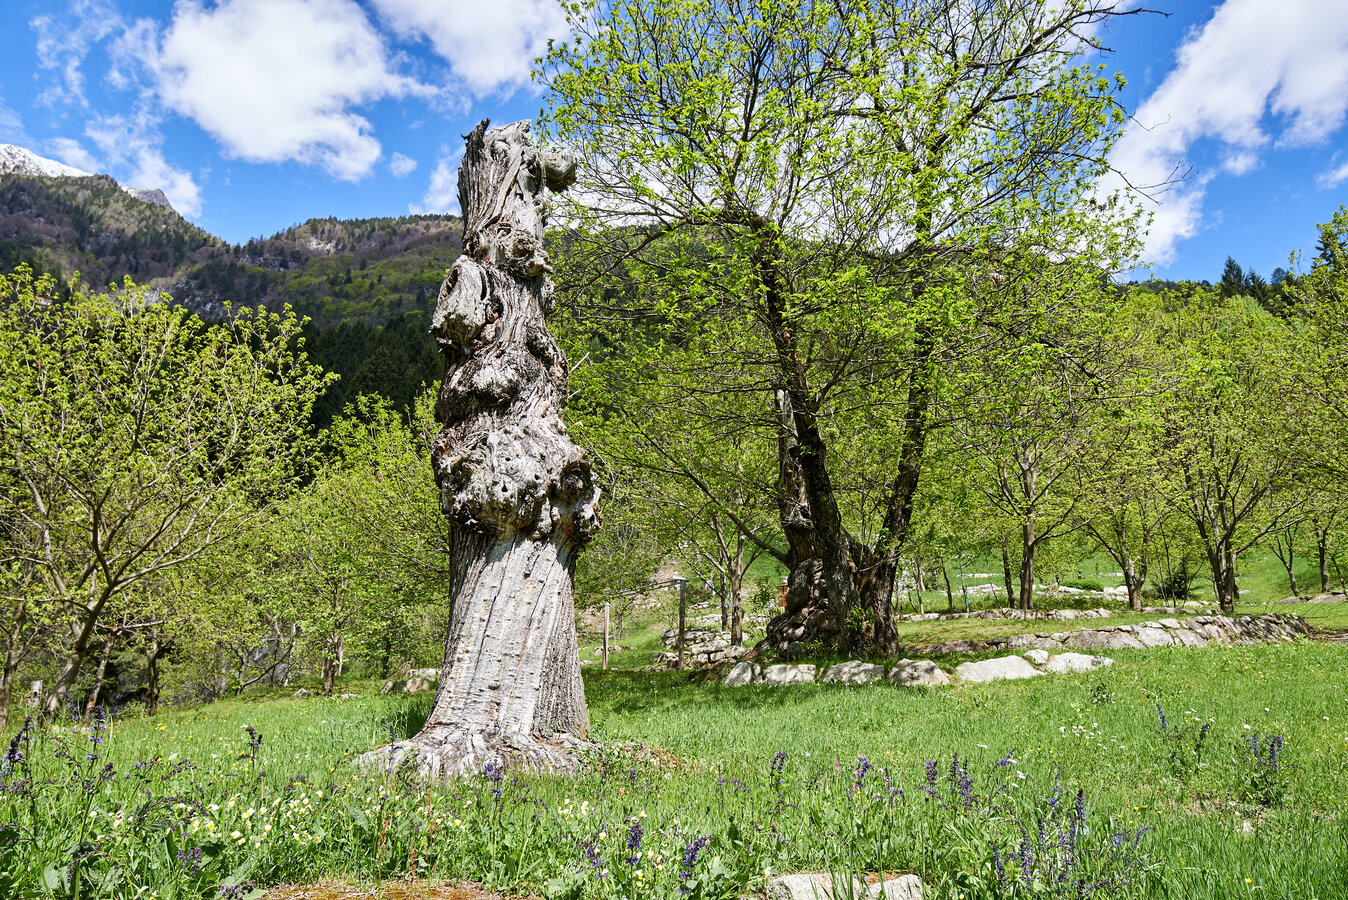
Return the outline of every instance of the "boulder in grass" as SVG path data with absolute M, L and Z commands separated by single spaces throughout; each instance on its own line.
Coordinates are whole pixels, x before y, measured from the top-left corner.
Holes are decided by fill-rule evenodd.
M 950 678 L 937 664 L 929 660 L 901 659 L 888 675 L 889 681 L 902 686 L 939 686 L 950 684 Z
M 881 665 L 854 660 L 832 665 L 826 671 L 822 680 L 827 683 L 862 684 L 867 684 L 880 681 L 885 677 L 885 668 Z
M 1063 653 L 1050 658 L 1045 666 L 1045 670 L 1052 673 L 1059 674 L 1087 672 L 1112 665 L 1114 661 L 1107 657 L 1073 653 Z
M 1031 649 L 1022 654 L 1029 662 L 1038 667 L 1044 666 L 1050 660 L 1050 655 L 1047 651 L 1040 649 Z
M 767 667 L 764 672 L 763 684 L 774 686 L 782 686 L 803 683 L 813 683 L 815 679 L 816 667 L 812 664 L 778 664 Z
M 778 876 L 773 879 L 769 889 L 769 900 L 842 900 L 846 898 L 861 898 L 867 896 L 866 885 L 860 881 L 854 880 L 850 890 L 845 880 L 840 876 L 836 877 L 827 873 L 800 873 Z
M 918 875 L 908 874 L 897 878 L 889 879 L 877 884 L 870 885 L 868 892 L 871 898 L 887 900 L 923 900 L 923 884 Z
M 1041 676 L 1042 672 L 1035 668 L 1025 659 L 1019 656 L 1009 656 L 961 664 L 955 671 L 956 680 L 973 683 L 1023 679 Z
M 912 874 L 868 884 L 854 877 L 849 880 L 846 876 L 837 876 L 826 873 L 803 873 L 778 876 L 773 879 L 768 891 L 770 900 L 882 900 L 923 900 L 923 885 L 919 877 Z
M 762 670 L 760 666 L 749 662 L 740 662 L 731 668 L 723 681 L 724 686 L 744 686 L 757 683 L 762 680 Z

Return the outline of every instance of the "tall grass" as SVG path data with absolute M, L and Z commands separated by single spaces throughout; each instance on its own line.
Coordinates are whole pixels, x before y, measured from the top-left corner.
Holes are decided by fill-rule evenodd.
M 584 671 L 598 750 L 576 778 L 536 777 L 492 770 L 447 784 L 420 785 L 379 769 L 361 773 L 350 762 L 357 754 L 415 732 L 428 711 L 430 695 L 230 702 L 82 730 L 24 731 L 11 742 L 0 771 L 0 898 L 246 897 L 271 884 L 336 876 L 371 881 L 407 875 L 476 881 L 498 890 L 577 898 L 726 898 L 761 890 L 771 874 L 788 871 L 919 872 L 931 897 L 1343 897 L 1348 880 L 1348 684 L 1342 647 L 1302 642 L 1294 645 L 1118 652 L 1116 665 L 1098 674 L 924 690 L 824 685 L 728 689 L 694 674 Z

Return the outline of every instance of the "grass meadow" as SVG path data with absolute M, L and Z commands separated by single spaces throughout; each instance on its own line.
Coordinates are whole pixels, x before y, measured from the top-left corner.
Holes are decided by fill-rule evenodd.
M 261 896 L 269 885 L 333 878 L 369 885 L 409 877 L 438 882 L 472 881 L 503 893 L 565 898 L 727 898 L 761 893 L 772 874 L 801 870 L 864 874 L 918 872 L 930 898 L 1054 897 L 1341 898 L 1348 892 L 1348 645 L 1310 641 L 1288 645 L 1116 652 L 1116 665 L 1095 674 L 921 690 L 873 685 L 723 688 L 711 674 L 641 671 L 659 629 L 649 631 L 607 671 L 585 667 L 595 749 L 579 777 L 557 778 L 490 771 L 444 784 L 420 785 L 392 772 L 356 770 L 354 756 L 416 732 L 429 708 L 431 694 L 380 696 L 373 681 L 339 685 L 358 699 L 292 698 L 278 691 L 81 729 L 11 732 L 0 776 L 0 898 L 240 898 Z

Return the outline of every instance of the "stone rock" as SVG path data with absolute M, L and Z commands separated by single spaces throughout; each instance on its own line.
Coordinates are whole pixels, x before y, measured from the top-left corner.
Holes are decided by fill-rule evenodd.
M 1194 632 L 1187 629 L 1182 628 L 1173 632 L 1173 636 L 1180 645 L 1194 647 L 1205 647 L 1209 644 L 1207 640 Z
M 1049 661 L 1050 656 L 1047 651 L 1040 649 L 1031 649 L 1021 655 L 1035 666 L 1043 666 Z
M 307 689 L 301 688 L 295 692 L 292 696 L 295 698 L 305 698 L 312 696 L 312 692 Z
M 722 683 L 727 686 L 743 686 L 762 682 L 762 668 L 756 664 L 748 662 L 739 662 L 730 669 Z
M 1042 651 L 1049 650 L 1061 650 L 1061 643 L 1050 635 L 1028 634 L 1012 635 L 1007 638 L 1006 646 L 1010 649 L 1019 650 L 1033 649 Z
M 1115 660 L 1105 657 L 1074 653 L 1064 653 L 1048 658 L 1045 668 L 1048 672 L 1059 674 L 1087 672 L 1112 665 Z
M 386 681 L 380 690 L 380 694 L 410 693 L 431 691 L 435 689 L 439 679 L 439 669 L 415 669 L 409 671 L 406 678 L 397 679 Z
M 1168 629 L 1175 630 L 1181 629 L 1183 627 L 1175 618 L 1166 618 L 1160 620 L 1159 624 L 1163 627 Z
M 884 900 L 923 900 L 923 884 L 920 878 L 914 874 L 910 874 L 886 880 L 879 884 L 870 886 L 868 892 L 872 898 L 884 898 Z
M 338 696 L 338 700 L 358 699 L 360 695 L 355 693 L 344 693 Z
M 889 673 L 888 677 L 891 682 L 903 686 L 939 686 L 950 684 L 950 678 L 937 664 L 929 660 L 902 659 Z
M 881 665 L 855 660 L 852 660 L 830 666 L 825 673 L 822 680 L 827 683 L 866 684 L 882 680 L 885 676 L 885 668 Z
M 1044 674 L 1017 655 L 961 664 L 955 669 L 955 680 L 976 683 L 1030 678 Z
M 834 884 L 835 877 L 827 873 L 801 873 L 777 876 L 773 880 L 769 889 L 769 900 L 834 900 L 835 896 Z M 866 896 L 866 885 L 854 879 L 850 892 L 845 881 L 840 879 L 839 889 L 836 893 L 837 900 Z
M 1156 627 L 1150 627 L 1150 622 L 1148 626 L 1136 626 L 1132 635 L 1146 648 L 1172 646 L 1176 643 L 1167 631 L 1156 622 Z
M 836 876 L 825 873 L 802 873 L 778 876 L 772 880 L 768 893 L 769 900 L 880 900 L 923 900 L 923 884 L 918 876 L 910 874 L 869 885 L 853 877 L 849 886 L 847 876 Z
M 1079 632 L 1072 635 L 1064 642 L 1067 647 L 1086 650 L 1101 649 L 1142 649 L 1143 645 L 1135 638 L 1126 632 L 1117 630 L 1107 630 L 1103 629 Z
M 813 683 L 815 679 L 816 667 L 812 664 L 778 664 L 769 666 L 764 670 L 763 683 L 772 686 L 781 686 L 802 683 Z

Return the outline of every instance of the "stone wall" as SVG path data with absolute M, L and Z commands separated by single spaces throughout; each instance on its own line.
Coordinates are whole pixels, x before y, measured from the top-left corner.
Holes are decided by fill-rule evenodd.
M 1230 617 L 1219 615 L 1202 615 L 1184 619 L 1164 618 L 1135 625 L 1123 625 L 1069 632 L 1023 634 L 983 641 L 952 641 L 926 646 L 899 646 L 895 655 L 914 654 L 935 655 L 1033 649 L 1056 651 L 1066 649 L 1114 649 L 1171 646 L 1206 646 L 1210 644 L 1244 644 L 1286 641 L 1308 633 L 1309 627 L 1302 617 L 1268 613 L 1261 616 Z

